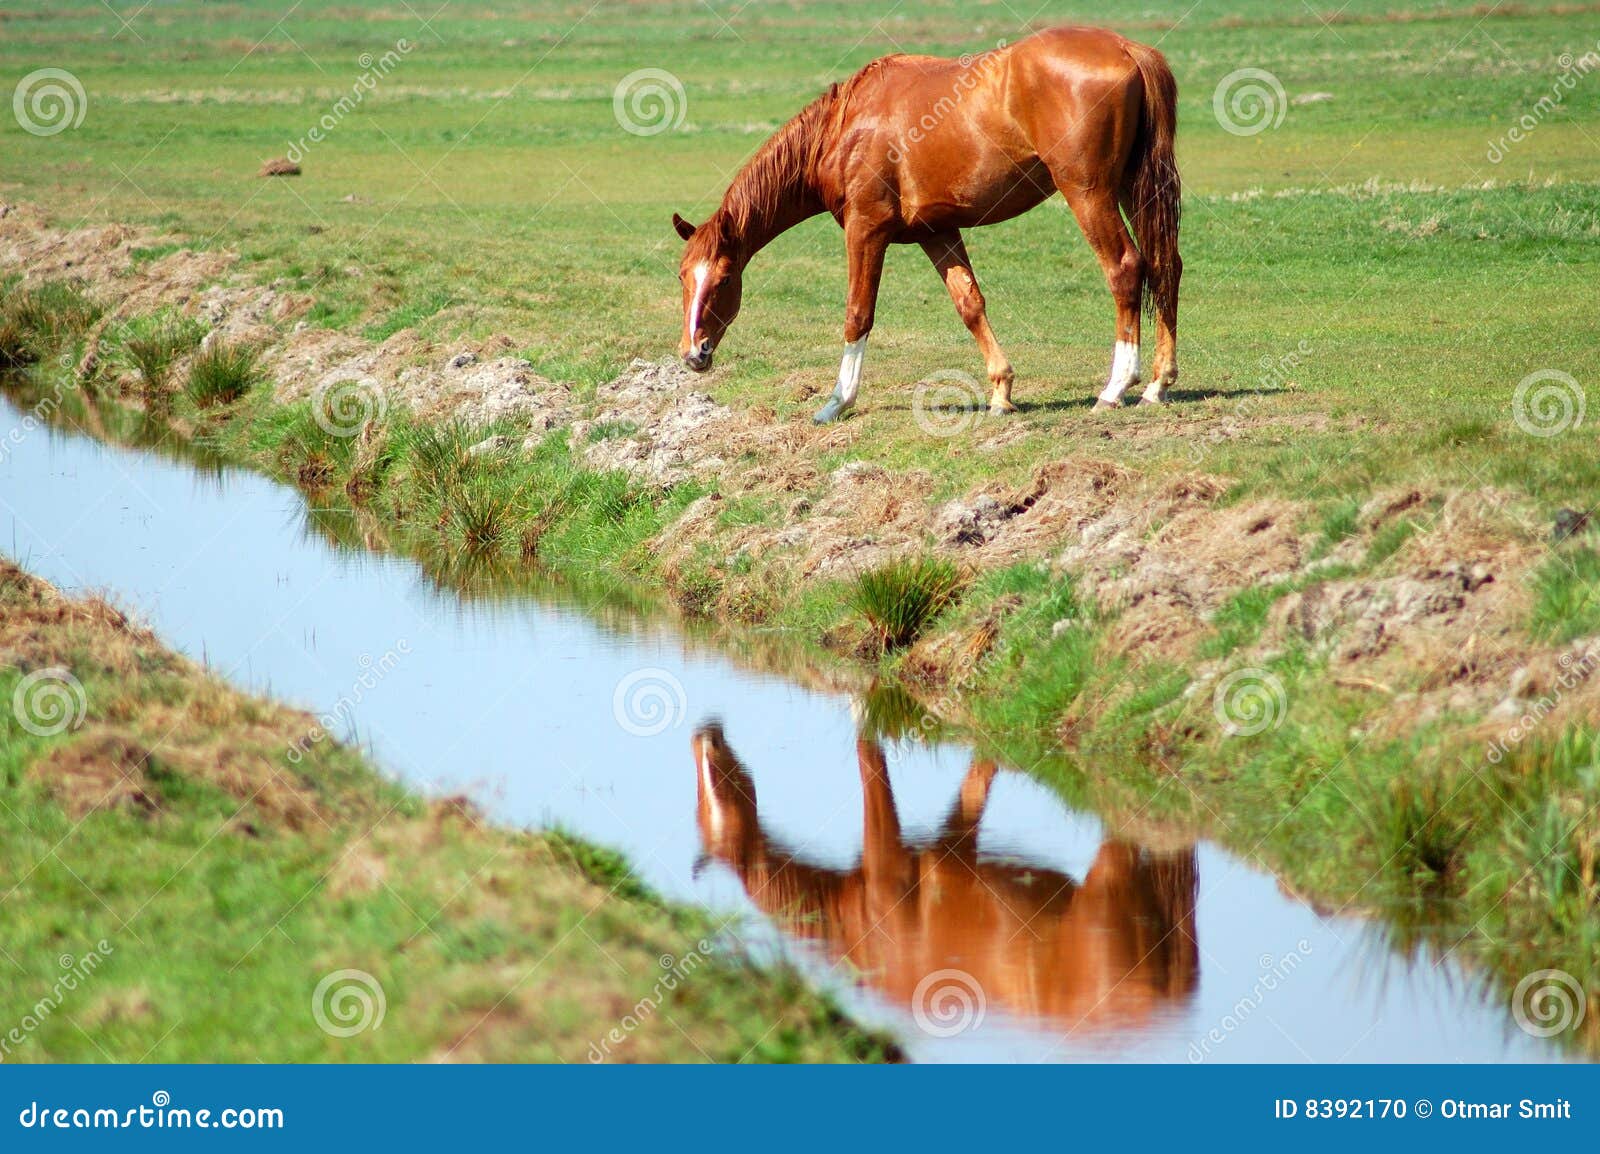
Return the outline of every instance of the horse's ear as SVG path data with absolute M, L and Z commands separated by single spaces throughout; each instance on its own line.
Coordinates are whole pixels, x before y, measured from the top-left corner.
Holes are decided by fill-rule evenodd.
M 674 227 L 680 237 L 685 240 L 689 239 L 692 234 L 696 231 L 696 226 L 692 224 L 675 212 L 672 219 Z

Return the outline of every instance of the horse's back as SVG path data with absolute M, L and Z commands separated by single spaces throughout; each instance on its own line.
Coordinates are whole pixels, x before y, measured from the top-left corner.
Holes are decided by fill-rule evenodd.
M 873 61 L 846 84 L 836 159 L 838 166 L 835 205 L 851 204 L 856 211 L 877 211 L 900 219 L 908 238 L 945 227 L 962 227 L 981 219 L 1003 219 L 1027 210 L 1039 201 L 1024 171 L 1033 150 L 1005 106 L 1004 50 L 958 59 L 918 55 L 895 55 Z
M 1132 145 L 1138 119 L 1140 79 L 1129 41 L 1112 31 L 1086 27 L 1059 27 L 1040 32 L 1010 45 L 958 58 L 897 54 L 873 61 L 844 85 L 837 165 L 837 195 L 828 199 L 837 216 L 846 203 L 901 221 L 906 239 L 941 229 L 996 222 L 1026 212 L 1048 196 L 1062 180 L 1075 181 L 1086 159 L 1120 172 Z

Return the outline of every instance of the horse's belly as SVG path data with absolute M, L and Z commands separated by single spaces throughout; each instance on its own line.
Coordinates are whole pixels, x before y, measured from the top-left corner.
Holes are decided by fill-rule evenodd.
M 901 211 L 909 229 L 939 229 L 975 227 L 1007 220 L 1033 209 L 1056 191 L 1048 169 L 1036 159 L 1019 163 L 1008 161 L 952 165 L 944 172 L 901 178 Z

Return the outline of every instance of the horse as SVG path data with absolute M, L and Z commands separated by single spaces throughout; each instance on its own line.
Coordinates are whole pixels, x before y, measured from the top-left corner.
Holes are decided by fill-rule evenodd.
M 957 59 L 895 54 L 874 61 L 812 102 L 765 142 L 731 182 L 718 208 L 697 227 L 675 212 L 672 223 L 685 245 L 679 268 L 684 316 L 678 353 L 689 370 L 705 372 L 740 307 L 743 271 L 755 254 L 786 230 L 826 211 L 843 229 L 849 266 L 843 356 L 834 392 L 813 420 L 822 425 L 838 419 L 855 406 L 887 245 L 917 243 L 930 259 L 985 359 L 992 414 L 1013 412 L 1013 370 L 994 335 L 960 230 L 1012 219 L 1061 192 L 1100 264 L 1116 309 L 1112 368 L 1093 408 L 1114 409 L 1140 377 L 1140 304 L 1158 325 L 1154 361 L 1142 403 L 1159 404 L 1177 377 L 1176 330 L 1181 261 L 1178 249 L 1180 179 L 1174 156 L 1177 90 L 1172 72 L 1161 52 L 1103 29 L 1059 26 L 995 49 Z
M 915 1012 L 929 1010 L 930 984 L 956 965 L 984 996 L 1022 1016 L 1088 1032 L 1139 1025 L 1190 1000 L 1198 984 L 1199 963 L 1195 921 L 1198 869 L 1194 848 L 1159 854 L 1117 838 L 1102 844 L 1081 882 L 1045 865 L 981 853 L 978 831 L 998 767 L 992 760 L 974 759 L 939 831 L 918 839 L 903 834 L 881 743 L 862 737 L 855 747 L 864 801 L 862 853 L 853 868 L 810 862 L 771 833 L 758 812 L 754 782 L 717 723 L 708 723 L 691 738 L 697 781 L 698 823 L 704 852 L 733 871 L 753 903 L 792 934 L 812 941 L 894 1002 Z

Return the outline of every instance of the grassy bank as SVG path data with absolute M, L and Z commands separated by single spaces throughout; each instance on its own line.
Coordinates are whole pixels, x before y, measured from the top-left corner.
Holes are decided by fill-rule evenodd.
M 385 780 L 351 751 L 312 739 L 312 717 L 238 692 L 171 652 L 100 600 L 73 600 L 0 561 L 0 693 L 16 707 L 0 713 L 0 829 L 9 866 L 0 1019 L 5 1061 L 866 1061 L 895 1056 L 892 1044 L 857 1030 L 791 972 L 753 967 L 707 917 L 667 905 L 641 889 L 613 856 L 558 834 L 524 834 L 488 827 L 462 801 L 422 801 Z
M 1600 161 L 1586 88 L 1541 106 L 1586 44 L 1566 6 L 1352 3 L 1334 20 L 1243 0 L 1149 5 L 1121 29 L 1166 51 L 1180 80 L 1185 274 L 1177 403 L 1155 412 L 1088 413 L 1108 356 L 1110 314 L 1098 271 L 1059 205 L 968 237 L 997 332 L 1018 371 L 1019 418 L 995 423 L 939 404 L 979 360 L 919 252 L 892 252 L 859 415 L 828 431 L 805 425 L 836 364 L 842 260 L 835 226 L 815 220 L 779 240 L 749 270 L 743 312 L 709 377 L 654 386 L 628 359 L 668 352 L 678 324 L 670 212 L 702 216 L 739 159 L 821 86 L 884 51 L 965 51 L 1025 32 L 1001 5 L 713 10 L 669 3 L 578 13 L 539 4 L 443 15 L 428 28 L 385 8 L 358 22 L 308 15 L 283 40 L 263 6 L 150 14 L 139 53 L 124 52 L 98 4 L 52 6 L 35 28 L 92 94 L 82 125 L 44 139 L 0 126 L 30 165 L 4 173 L 6 195 L 51 204 L 50 226 L 78 242 L 30 246 L 31 227 L 10 233 L 11 302 L 34 393 L 101 435 L 246 462 L 314 491 L 347 533 L 421 556 L 442 581 L 547 568 L 665 592 L 686 612 L 727 624 L 730 644 L 771 639 L 911 688 L 901 725 L 947 717 L 1113 822 L 1183 821 L 1262 863 L 1329 908 L 1381 911 L 1402 931 L 1482 962 L 1506 981 L 1560 967 L 1597 997 L 1600 789 L 1592 733 L 1599 706 L 1596 537 L 1585 525 L 1600 476 L 1589 398 L 1590 287 L 1600 262 Z M 351 58 L 404 36 L 418 44 L 289 179 L 258 180 L 257 165 L 301 138 L 356 77 Z M 655 136 L 628 133 L 612 103 L 619 80 L 644 67 L 669 68 L 685 88 L 685 122 Z M 194 340 L 177 316 L 259 349 L 270 387 L 191 386 Z M 1229 132 L 1214 97 L 1241 68 L 1267 70 L 1284 88 L 1261 132 Z M 515 411 L 487 414 L 457 355 L 528 362 Z M 342 385 L 388 409 L 378 422 L 332 423 L 316 397 Z M 102 308 L 28 308 L 22 294 L 75 277 Z M 1092 7 L 1055 2 L 1035 20 L 1102 19 Z M 1496 142 L 1536 109 L 1537 128 L 1506 148 Z M 140 227 L 86 234 L 107 219 Z
M 1458 512 L 1459 498 L 1428 498 L 1399 532 L 1385 502 L 1305 526 L 1278 510 L 1291 539 L 1309 541 L 1307 572 L 1227 592 L 1200 633 L 1137 644 L 1162 607 L 1154 590 L 1142 609 L 1101 605 L 1088 577 L 1036 559 L 984 568 L 930 554 L 831 579 L 804 580 L 789 566 L 729 561 L 715 540 L 716 525 L 745 526 L 751 515 L 729 501 L 687 551 L 661 548 L 698 509 L 725 504 L 712 484 L 659 485 L 585 465 L 563 428 L 524 447 L 525 424 L 423 423 L 398 414 L 353 436 L 331 435 L 308 402 L 282 404 L 262 385 L 222 405 L 201 401 L 176 373 L 153 402 L 138 371 L 74 380 L 100 307 L 58 284 L 44 291 L 73 301 L 84 330 L 38 329 L 23 350 L 33 366 L 13 396 L 44 420 L 68 423 L 108 440 L 259 469 L 300 487 L 316 500 L 318 526 L 342 543 L 415 555 L 443 586 L 487 591 L 563 579 L 585 604 L 638 596 L 637 610 L 661 612 L 648 591 L 662 590 L 691 623 L 760 663 L 785 668 L 842 666 L 876 678 L 867 713 L 887 736 L 958 730 L 1125 829 L 1186 825 L 1258 861 L 1325 908 L 1384 917 L 1404 949 L 1422 941 L 1486 965 L 1509 983 L 1540 968 L 1594 973 L 1597 828 L 1594 801 L 1600 756 L 1590 725 L 1600 650 L 1593 641 L 1592 546 L 1580 530 L 1549 558 L 1524 565 L 1532 580 L 1504 605 L 1429 623 L 1399 610 L 1462 585 L 1456 568 L 1430 585 L 1405 547 L 1448 555 L 1483 536 L 1495 552 L 1527 531 Z M 1302 628 L 1320 590 L 1343 590 L 1401 640 L 1351 658 L 1348 637 L 1363 628 Z M 1520 706 L 1485 713 L 1462 688 L 1493 682 L 1511 669 Z M 1206 493 L 1208 515 L 1254 522 L 1261 514 Z M 1237 550 L 1257 551 L 1261 531 L 1242 534 Z M 108 363 L 119 362 L 114 334 L 99 346 Z M 1511 627 L 1490 630 L 1496 611 Z

